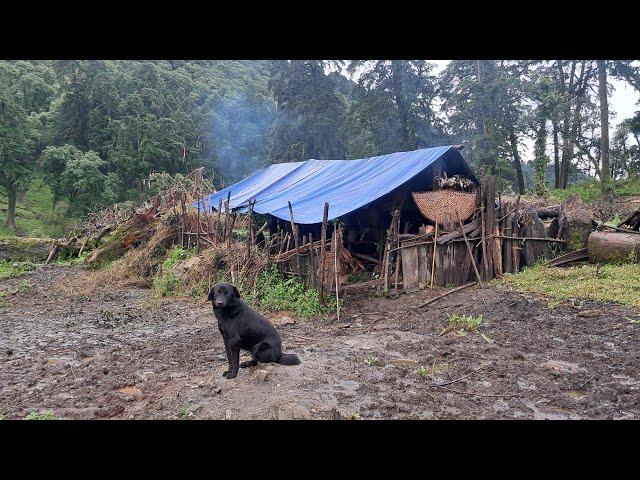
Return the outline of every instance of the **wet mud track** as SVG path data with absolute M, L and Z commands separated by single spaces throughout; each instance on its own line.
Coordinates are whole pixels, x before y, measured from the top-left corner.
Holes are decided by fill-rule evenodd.
M 209 305 L 189 299 L 155 299 L 150 291 L 133 287 L 111 288 L 90 285 L 88 272 L 76 267 L 47 266 L 36 272 L 0 283 L 3 294 L 0 309 L 0 408 L 7 418 L 21 419 L 34 411 L 51 411 L 56 415 L 71 419 L 443 419 L 629 419 L 640 417 L 640 311 L 596 302 L 566 302 L 551 308 L 544 297 L 512 292 L 499 285 L 459 291 L 422 309 L 413 308 L 438 292 L 425 291 L 391 300 L 361 294 L 348 297 L 341 318 L 297 319 L 284 312 L 268 315 L 282 335 L 285 351 L 298 354 L 303 363 L 297 366 L 261 365 L 241 370 L 237 378 L 229 381 L 220 376 L 227 368 L 223 345 Z M 449 314 L 484 315 L 477 332 L 442 334 Z

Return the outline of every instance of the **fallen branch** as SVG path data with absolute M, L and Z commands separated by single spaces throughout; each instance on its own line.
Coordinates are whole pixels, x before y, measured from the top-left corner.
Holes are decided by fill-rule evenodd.
M 465 379 L 482 370 L 488 366 L 490 364 L 486 364 L 474 370 L 463 376 L 453 380 L 446 382 L 438 384 L 434 383 L 429 385 L 431 387 L 440 387 L 451 384 L 456 383 Z
M 438 300 L 451 294 L 462 290 L 475 285 L 478 283 L 476 282 L 471 282 L 466 284 L 459 287 L 454 288 L 436 297 L 435 297 L 420 305 L 416 308 L 422 308 Z

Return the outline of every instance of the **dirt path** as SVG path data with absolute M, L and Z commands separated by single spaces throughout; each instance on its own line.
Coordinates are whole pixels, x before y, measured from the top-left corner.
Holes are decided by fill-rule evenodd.
M 618 306 L 585 302 L 549 308 L 545 299 L 508 291 L 502 287 L 476 288 L 457 293 L 420 311 L 411 308 L 437 293 L 426 291 L 392 300 L 361 296 L 347 298 L 347 310 L 341 319 L 291 320 L 281 314 L 270 316 L 282 335 L 286 351 L 297 353 L 303 362 L 299 366 L 264 365 L 242 370 L 234 381 L 220 377 L 226 366 L 223 346 L 209 304 L 198 305 L 189 300 L 156 300 L 149 290 L 96 288 L 88 294 L 81 293 L 88 273 L 79 268 L 50 266 L 34 273 L 1 283 L 0 290 L 17 291 L 26 277 L 31 284 L 15 294 L 5 294 L 0 309 L 0 405 L 10 418 L 24 418 L 29 412 L 50 410 L 64 418 L 111 418 L 178 419 L 181 413 L 195 419 L 330 418 L 393 419 L 481 419 L 640 418 L 640 312 Z M 440 335 L 451 313 L 484 315 L 477 333 Z M 426 379 L 415 373 L 418 366 L 425 366 Z

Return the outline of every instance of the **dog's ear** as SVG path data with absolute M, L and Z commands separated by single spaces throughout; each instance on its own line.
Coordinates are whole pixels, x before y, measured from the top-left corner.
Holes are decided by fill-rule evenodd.
M 240 295 L 240 294 L 236 286 L 233 286 L 233 290 L 234 294 L 237 298 L 241 298 Z
M 207 299 L 207 301 L 212 301 L 214 297 L 214 288 L 212 288 L 209 293 Z

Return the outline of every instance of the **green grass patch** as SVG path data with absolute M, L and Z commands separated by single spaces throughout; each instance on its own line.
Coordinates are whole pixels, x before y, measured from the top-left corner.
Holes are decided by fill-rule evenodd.
M 482 315 L 475 316 L 467 315 L 461 315 L 456 314 L 448 316 L 448 326 L 450 330 L 459 331 L 463 331 L 468 332 L 475 331 L 480 324 L 481 324 L 483 319 Z
M 12 236 L 17 233 L 23 236 L 57 238 L 64 236 L 65 229 L 75 220 L 67 216 L 68 204 L 67 200 L 54 202 L 52 189 L 39 176 L 35 176 L 31 181 L 25 195 L 19 196 L 16 208 L 16 215 L 15 220 L 17 231 L 14 231 L 6 226 L 6 219 L 8 204 L 8 199 L 4 188 L 0 187 L 0 233 L 0 237 L 7 236 Z
M 172 269 L 180 262 L 188 259 L 197 253 L 195 249 L 184 249 L 178 246 L 174 246 L 169 252 L 165 260 L 160 267 L 154 277 L 153 284 L 153 288 L 156 296 L 161 297 L 169 296 L 177 293 L 181 283 L 179 278 Z M 193 289 L 191 294 L 194 295 Z
M 416 373 L 420 378 L 427 379 L 434 379 L 435 374 L 445 372 L 450 366 L 446 363 L 438 363 L 434 362 L 431 366 L 420 366 L 416 369 Z
M 363 361 L 366 365 L 373 366 L 383 367 L 386 365 L 385 362 L 377 357 L 373 356 L 365 356 Z
M 53 412 L 49 410 L 50 411 L 44 412 L 32 412 L 28 414 L 25 418 L 25 420 L 62 420 L 65 418 L 56 416 Z
M 249 302 L 270 311 L 289 310 L 302 317 L 309 317 L 328 313 L 334 309 L 336 304 L 324 306 L 321 304 L 318 291 L 314 289 L 306 289 L 303 283 L 298 278 L 286 278 L 277 270 L 277 266 L 273 265 L 260 273 L 253 289 L 245 294 L 241 287 L 241 292 Z
M 156 296 L 160 297 L 164 297 L 169 296 L 175 293 L 180 285 L 180 281 L 178 277 L 171 271 L 166 271 L 160 270 L 154 277 L 153 284 L 153 288 Z
M 8 279 L 17 277 L 18 275 L 36 270 L 39 266 L 36 264 L 29 262 L 22 262 L 0 261 L 0 281 Z
M 174 246 L 169 252 L 166 259 L 162 265 L 163 269 L 170 269 L 180 262 L 188 259 L 197 253 L 195 249 L 184 249 L 178 246 Z
M 596 201 L 601 198 L 601 188 L 598 180 L 593 179 L 584 182 L 573 184 L 564 189 L 553 189 L 549 191 L 549 198 L 559 202 L 565 201 L 570 194 L 577 194 L 583 201 L 587 203 Z M 610 187 L 614 195 L 621 197 L 630 196 L 640 196 L 640 178 L 631 178 L 623 180 L 614 180 L 610 182 Z
M 576 298 L 598 301 L 616 302 L 633 307 L 640 307 L 640 264 L 605 265 L 586 265 L 564 268 L 545 267 L 541 264 L 526 268 L 521 272 L 514 274 L 506 274 L 503 279 L 494 282 L 501 282 L 518 291 L 531 292 L 544 294 L 556 299 L 566 300 Z

